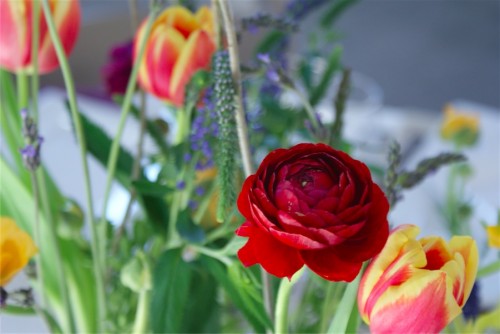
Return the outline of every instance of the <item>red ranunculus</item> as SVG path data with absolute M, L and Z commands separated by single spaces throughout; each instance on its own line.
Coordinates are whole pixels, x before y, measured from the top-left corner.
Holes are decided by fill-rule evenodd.
M 289 278 L 305 264 L 313 271 L 325 279 L 333 281 L 352 281 L 359 273 L 362 263 L 378 254 L 388 239 L 388 226 L 387 217 L 389 205 L 382 191 L 372 180 L 370 172 L 366 165 L 344 153 L 323 144 L 300 144 L 288 149 L 278 149 L 270 153 L 263 161 L 255 174 L 247 178 L 238 199 L 238 208 L 247 221 L 236 232 L 238 236 L 249 237 L 248 242 L 238 251 L 238 257 L 246 267 L 259 263 L 265 270 L 276 276 Z

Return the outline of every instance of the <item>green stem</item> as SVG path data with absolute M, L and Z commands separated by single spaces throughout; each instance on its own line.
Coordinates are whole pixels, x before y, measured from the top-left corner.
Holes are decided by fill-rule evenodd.
M 498 260 L 480 269 L 479 270 L 477 274 L 477 279 L 487 276 L 494 273 L 498 271 L 500 271 L 500 260 Z
M 33 1 L 32 27 L 32 40 L 31 61 L 33 68 L 33 72 L 31 78 L 31 88 L 32 92 L 31 96 L 33 116 L 34 121 L 38 124 L 38 96 L 39 86 L 38 61 L 39 37 L 40 33 L 39 29 L 40 5 L 39 1 Z
M 231 12 L 227 0 L 217 0 L 222 18 L 223 25 L 226 35 L 231 71 L 236 88 L 235 105 L 236 103 L 235 113 L 235 117 L 237 128 L 238 139 L 243 165 L 244 172 L 246 177 L 250 176 L 254 171 L 253 162 L 250 147 L 247 124 L 246 123 L 245 111 L 243 105 L 241 77 L 237 39 Z M 271 286 L 271 279 L 262 267 L 261 269 L 262 285 L 262 292 L 265 309 L 272 322 L 274 317 L 273 310 L 273 304 Z
M 97 231 L 97 226 L 94 220 L 94 214 L 88 164 L 86 158 L 87 152 L 86 141 L 80 116 L 77 109 L 76 95 L 75 90 L 74 83 L 67 59 L 53 19 L 48 0 L 42 0 L 42 6 L 52 41 L 54 45 L 62 72 L 65 84 L 74 125 L 80 149 L 84 178 L 87 208 L 90 215 L 88 215 L 92 233 L 91 244 L 92 254 L 94 259 L 93 263 L 98 305 L 98 312 L 97 331 L 100 332 L 106 318 L 106 306 L 103 269 L 99 254 L 99 243 Z
M 26 109 L 28 108 L 29 100 L 29 94 L 28 77 L 26 73 L 22 72 L 18 72 L 16 75 L 16 79 L 18 98 L 18 107 L 21 111 L 21 109 Z
M 329 316 L 333 310 L 332 303 L 334 307 L 337 300 L 333 297 L 336 296 L 341 284 L 336 282 L 327 282 L 328 285 L 323 303 L 322 311 L 320 321 L 320 333 L 326 332 L 328 325 Z
M 104 194 L 104 199 L 101 214 L 101 222 L 100 237 L 103 242 L 102 249 L 103 251 L 101 255 L 104 257 L 101 260 L 103 264 L 106 262 L 104 251 L 106 248 L 104 243 L 106 236 L 106 214 L 109 200 L 110 192 L 116 169 L 119 153 L 121 136 L 122 136 L 127 117 L 131 107 L 132 99 L 135 90 L 139 68 L 144 54 L 146 43 L 151 31 L 152 26 L 159 8 L 155 5 L 152 9 L 148 19 L 144 36 L 140 43 L 138 56 L 135 61 L 128 83 L 126 92 L 123 103 L 122 102 L 121 114 L 118 126 L 111 148 L 107 166 L 107 177 Z
M 308 116 L 312 126 L 315 134 L 319 134 L 320 132 L 321 127 L 319 122 L 316 116 L 316 113 L 310 102 L 302 92 L 298 89 L 294 87 L 283 85 L 282 87 L 286 89 L 288 89 L 295 93 L 300 100 L 303 105 Z
M 44 271 L 43 273 L 41 254 L 43 247 L 41 235 L 41 229 L 39 217 L 39 197 L 38 184 L 37 180 L 36 171 L 31 171 L 31 181 L 33 190 L 34 206 L 34 233 L 35 243 L 39 251 L 35 258 L 36 262 L 37 278 L 40 289 L 40 294 L 41 300 L 40 304 L 43 309 L 47 309 L 47 300 L 44 287 Z
M 140 292 L 139 297 L 136 314 L 133 327 L 132 333 L 137 334 L 147 333 L 148 318 L 149 316 L 150 292 L 149 290 L 144 290 Z
M 292 288 L 302 275 L 304 270 L 303 268 L 293 276 L 291 280 L 283 278 L 280 283 L 277 296 L 275 314 L 275 320 L 274 327 L 275 333 L 288 333 L 288 316 L 289 300 Z
M 174 141 L 174 145 L 180 144 L 183 143 L 189 134 L 190 122 L 190 115 L 189 111 L 189 107 L 187 111 L 186 109 L 181 109 L 177 110 L 176 120 L 177 126 L 177 130 L 176 135 Z
M 36 179 L 39 185 L 41 201 L 45 215 L 49 224 L 48 228 L 49 230 L 50 242 L 54 245 L 55 253 L 55 262 L 60 288 L 61 286 L 61 291 L 64 308 L 66 315 L 66 319 L 67 323 L 65 328 L 69 328 L 71 332 L 76 332 L 76 323 L 74 318 L 73 309 L 70 302 L 68 283 L 63 265 L 62 254 L 57 234 L 57 225 L 52 213 L 49 202 L 49 198 L 46 185 L 45 174 L 42 168 L 39 168 L 36 172 L 38 175 Z

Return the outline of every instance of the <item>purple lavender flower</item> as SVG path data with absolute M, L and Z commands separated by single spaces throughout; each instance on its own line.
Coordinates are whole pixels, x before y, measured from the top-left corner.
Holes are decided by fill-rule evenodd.
M 211 139 L 216 137 L 218 133 L 218 126 L 216 120 L 215 109 L 212 100 L 212 89 L 207 89 L 203 98 L 203 105 L 197 110 L 197 114 L 193 121 L 191 135 L 190 134 L 191 150 L 194 152 L 200 152 L 201 154 L 200 160 L 196 163 L 196 170 L 203 170 L 213 166 L 213 151 L 210 145 Z
M 101 73 L 105 86 L 106 90 L 109 95 L 118 94 L 125 94 L 129 78 L 132 70 L 133 62 L 133 41 L 126 41 L 128 42 L 117 44 L 112 47 L 108 55 L 108 61 L 101 69 Z

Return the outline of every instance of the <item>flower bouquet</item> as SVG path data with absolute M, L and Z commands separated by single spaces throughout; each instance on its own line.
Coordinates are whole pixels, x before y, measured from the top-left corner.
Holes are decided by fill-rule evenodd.
M 2 313 L 42 317 L 50 331 L 58 333 L 186 333 L 190 332 L 351 333 L 369 330 L 374 333 L 465 332 L 498 329 L 499 310 L 483 310 L 478 306 L 476 279 L 500 270 L 499 259 L 479 269 L 479 249 L 466 226 L 472 210 L 458 190 L 467 179 L 467 164 L 461 149 L 473 145 L 479 133 L 477 119 L 448 109 L 442 137 L 457 146 L 455 150 L 422 160 L 414 169 L 403 168 L 401 147 L 395 142 L 388 146 L 386 164 L 363 162 L 356 157 L 356 144 L 344 137 L 345 117 L 352 83 L 350 70 L 343 64 L 338 35 L 332 34 L 334 22 L 356 0 L 328 1 L 290 1 L 280 15 L 257 13 L 235 22 L 228 0 L 217 0 L 196 7 L 190 0 L 171 5 L 152 0 L 148 17 L 139 23 L 135 1 L 130 0 L 134 41 L 115 47 L 102 71 L 113 100 L 122 110 L 112 137 L 81 111 L 68 58 L 76 40 L 80 21 L 79 1 L 1 0 L 0 5 L 0 55 L 2 154 L 0 161 L 0 277 Z M 43 147 L 50 144 L 39 131 L 39 76 L 60 67 L 64 79 L 68 111 L 80 152 L 83 174 L 73 176 L 84 180 L 85 203 L 78 203 L 65 195 L 43 163 Z M 443 225 L 448 221 L 452 238 L 420 234 L 417 225 L 392 226 L 388 214 L 402 198 L 402 192 L 415 186 L 434 171 L 451 163 Z M 322 11 L 314 33 L 319 40 L 290 61 L 287 51 L 304 18 L 314 11 Z M 126 209 L 117 223 L 108 217 L 113 184 L 119 184 L 128 194 Z M 139 124 L 138 142 L 134 154 L 121 145 L 125 122 L 133 117 Z M 248 36 L 258 33 L 261 37 L 250 60 L 244 63 L 238 52 Z M 94 184 L 87 165 L 92 158 L 106 169 L 106 184 Z M 22 268 L 29 278 L 29 287 L 14 290 L 8 284 Z M 499 247 L 500 221 L 484 228 L 492 247 Z M 153 117 L 148 103 L 154 99 L 170 117 Z M 103 207 L 96 207 L 92 187 L 104 188 Z M 318 112 L 319 103 L 329 103 L 328 115 Z M 322 67 L 318 70 L 311 59 L 321 59 Z

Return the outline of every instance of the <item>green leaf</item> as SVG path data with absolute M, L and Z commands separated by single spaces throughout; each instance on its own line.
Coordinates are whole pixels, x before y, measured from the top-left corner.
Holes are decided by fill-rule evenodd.
M 326 10 L 320 21 L 323 28 L 330 28 L 331 26 L 342 13 L 347 9 L 354 4 L 360 0 L 336 0 L 338 1 L 333 1 L 333 3 L 330 8 Z
M 242 313 L 257 333 L 261 333 L 265 332 L 266 328 L 272 328 L 272 324 L 264 309 L 261 296 L 254 283 L 241 272 L 241 268 L 239 263 L 235 263 L 228 268 L 218 261 L 212 258 L 202 255 L 201 260 L 202 264 L 206 267 L 223 288 L 229 298 L 233 301 L 236 306 Z
M 321 100 L 324 96 L 329 86 L 334 75 L 341 67 L 340 61 L 342 53 L 342 47 L 338 46 L 333 49 L 333 50 L 327 60 L 326 68 L 317 86 L 313 88 L 310 97 L 310 102 L 312 106 L 316 106 Z
M 175 190 L 171 187 L 166 186 L 160 184 L 156 182 L 152 182 L 145 179 L 140 179 L 142 180 L 133 181 L 132 184 L 138 194 L 148 195 L 156 197 L 163 197 Z
M 177 219 L 177 224 L 176 226 L 181 237 L 184 239 L 193 243 L 200 243 L 205 240 L 205 232 L 200 226 L 195 224 L 192 218 L 192 209 L 187 208 L 180 212 Z
M 85 135 L 88 152 L 92 154 L 102 165 L 106 167 L 109 154 L 111 150 L 112 140 L 105 131 L 86 116 L 80 112 L 83 129 Z M 129 188 L 131 183 L 130 178 L 132 171 L 134 161 L 133 156 L 122 147 L 120 146 L 116 170 L 116 178 L 124 187 Z M 69 106 L 68 108 L 67 107 L 69 113 Z
M 193 265 L 193 272 L 190 284 L 189 297 L 184 307 L 184 314 L 182 332 L 189 333 L 215 333 L 220 332 L 219 315 L 220 308 L 217 303 L 217 297 L 218 283 L 205 268 L 201 268 Z M 192 315 L 196 315 L 196 321 L 193 321 Z
M 77 327 L 83 332 L 95 332 L 95 322 L 97 318 L 93 312 L 95 289 L 93 285 L 93 276 L 90 265 L 86 261 L 88 254 L 83 253 L 73 241 L 58 240 L 61 250 L 62 261 L 65 266 L 71 299 L 79 301 L 73 304 L 73 310 L 77 323 Z M 33 224 L 35 215 L 32 195 L 20 181 L 4 160 L 0 157 L 0 175 L 0 216 L 7 216 L 13 218 L 19 226 L 33 237 Z M 55 318 L 61 321 L 67 312 L 63 309 L 62 299 L 56 262 L 56 249 L 49 230 L 50 225 L 46 220 L 44 215 L 39 215 L 42 245 L 37 245 L 41 250 L 42 267 L 44 271 L 44 278 L 46 295 L 51 307 L 54 311 Z
M 261 54 L 265 54 L 270 52 L 274 49 L 276 45 L 282 41 L 282 40 L 286 35 L 283 31 L 274 30 L 265 36 L 257 46 L 255 49 L 256 50 L 254 55 Z
M 164 252 L 158 261 L 153 276 L 153 288 L 151 304 L 151 328 L 154 333 L 177 333 L 182 332 L 183 319 L 185 315 L 184 308 L 190 297 L 190 282 L 192 274 L 191 266 L 182 259 L 181 249 L 172 249 Z

